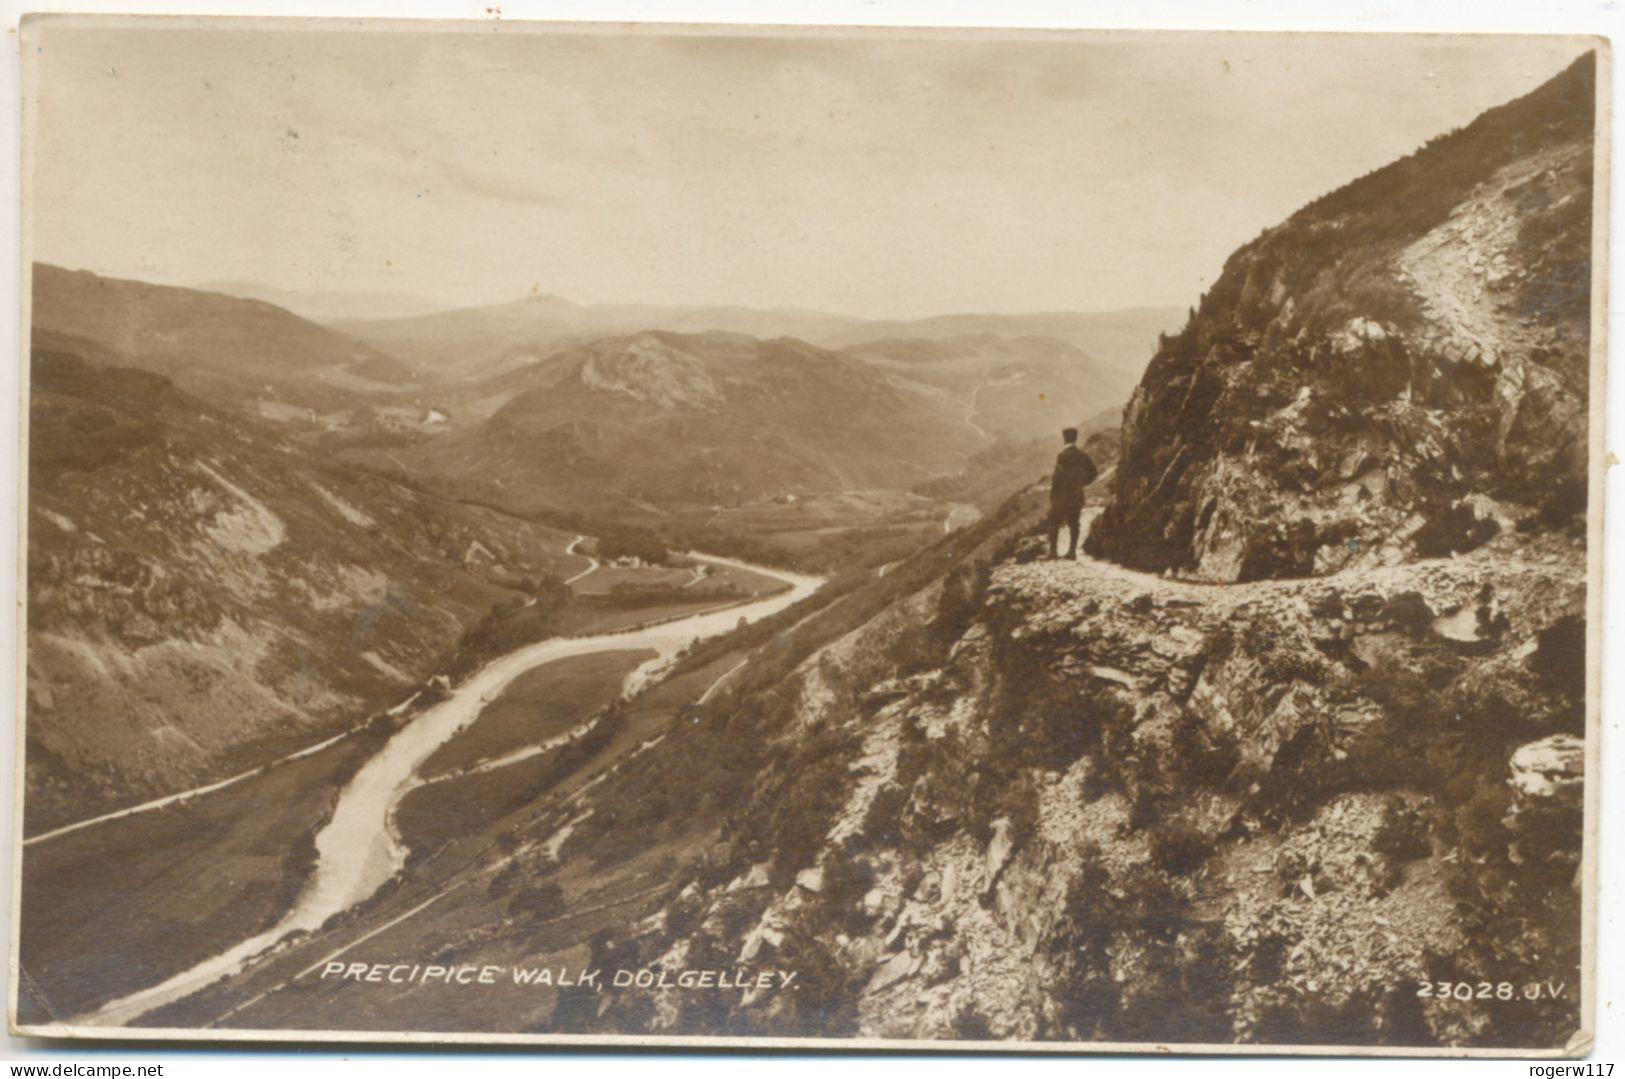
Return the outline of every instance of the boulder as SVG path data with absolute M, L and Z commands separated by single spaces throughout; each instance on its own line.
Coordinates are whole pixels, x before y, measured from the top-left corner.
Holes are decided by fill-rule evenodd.
M 1571 868 L 1579 864 L 1583 838 L 1583 810 L 1585 775 L 1585 740 L 1570 734 L 1556 734 L 1524 745 L 1514 752 L 1509 763 L 1513 799 L 1511 811 L 1502 821 L 1515 837 L 1509 848 L 1509 857 L 1519 865 Z
M 1410 633 L 1417 634 L 1427 629 L 1435 617 L 1435 613 L 1420 592 L 1409 590 L 1391 597 L 1383 607 L 1382 616 L 1388 621 Z

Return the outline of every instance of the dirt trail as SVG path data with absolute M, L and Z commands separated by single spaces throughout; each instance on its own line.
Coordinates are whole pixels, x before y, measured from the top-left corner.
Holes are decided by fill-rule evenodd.
M 1518 359 L 1542 342 L 1545 328 L 1529 326 L 1501 312 L 1497 288 L 1520 262 L 1518 214 L 1510 208 L 1506 192 L 1549 170 L 1563 170 L 1582 149 L 1575 147 L 1554 155 L 1540 155 L 1503 168 L 1447 220 L 1404 250 L 1399 259 L 1401 271 L 1422 301 L 1432 343 L 1453 359 L 1472 359 L 1485 366 Z
M 1013 584 L 1087 593 L 1091 582 L 1108 586 L 1106 590 L 1120 592 L 1132 591 L 1148 595 L 1154 602 L 1215 607 L 1235 607 L 1274 597 L 1291 597 L 1309 591 L 1319 592 L 1329 589 L 1395 591 L 1415 586 L 1421 579 L 1441 574 L 1469 576 L 1488 558 L 1504 569 L 1525 570 L 1535 568 L 1522 556 L 1493 541 L 1474 552 L 1462 556 L 1414 560 L 1393 565 L 1352 564 L 1334 573 L 1315 577 L 1265 579 L 1245 582 L 1201 581 L 1155 575 L 1091 557 L 1080 552 L 1076 561 L 1048 560 L 1006 567 L 1002 575 Z M 1085 511 L 1081 528 L 1085 536 L 1100 510 L 1098 506 Z
M 595 557 L 577 552 L 577 547 L 588 538 L 584 535 L 577 535 L 573 541 L 565 548 L 565 555 L 587 558 L 590 564 L 588 568 L 564 580 L 564 584 L 569 585 L 584 578 L 600 568 L 600 563 Z
M 985 440 L 990 443 L 997 441 L 997 437 L 979 424 L 975 418 L 980 396 L 983 390 L 990 387 L 1006 385 L 1020 381 L 1026 376 L 1022 372 L 999 379 L 994 379 L 990 376 L 973 389 L 968 399 L 964 416 L 964 422 L 971 427 Z

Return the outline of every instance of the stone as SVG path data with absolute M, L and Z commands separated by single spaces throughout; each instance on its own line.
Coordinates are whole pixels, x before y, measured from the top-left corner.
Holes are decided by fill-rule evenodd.
M 1087 667 L 1088 673 L 1096 679 L 1113 683 L 1129 689 L 1137 689 L 1140 681 L 1125 671 L 1101 665 L 1092 665 Z
M 1583 739 L 1567 734 L 1557 734 L 1522 746 L 1512 755 L 1509 765 L 1512 774 L 1510 782 L 1519 797 L 1530 800 L 1570 799 L 1578 803 L 1584 788 L 1585 745 Z
M 865 988 L 866 993 L 882 990 L 902 980 L 918 970 L 923 963 L 923 957 L 915 956 L 906 951 L 896 953 L 879 965 Z
M 1391 597 L 1383 607 L 1382 617 L 1409 632 L 1420 633 L 1430 625 L 1436 614 L 1419 591 L 1408 590 Z
M 1567 734 L 1556 734 L 1524 745 L 1514 752 L 1508 764 L 1514 804 L 1502 823 L 1516 836 L 1507 851 L 1512 861 L 1525 867 L 1550 866 L 1566 872 L 1579 865 L 1582 851 L 1585 748 L 1583 739 Z
M 993 835 L 989 842 L 986 853 L 983 886 L 984 892 L 991 889 L 999 874 L 1009 859 L 1014 848 L 1014 840 L 1011 833 L 1011 822 L 1006 818 L 1001 817 L 992 823 Z
M 1350 602 L 1349 607 L 1353 618 L 1360 621 L 1373 621 L 1382 616 L 1386 603 L 1384 597 L 1379 593 L 1372 591 L 1366 591 L 1354 597 Z
M 756 928 L 747 938 L 739 956 L 741 962 L 749 962 L 755 959 L 760 953 L 764 945 L 777 949 L 783 942 L 783 934 L 776 929 L 766 926 Z

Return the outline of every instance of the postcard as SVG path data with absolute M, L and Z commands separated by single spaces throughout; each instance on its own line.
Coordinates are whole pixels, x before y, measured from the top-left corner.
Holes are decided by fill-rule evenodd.
M 1593 946 L 1609 53 L 1600 37 L 896 29 L 41 15 L 24 19 L 24 558 L 10 1020 L 16 1033 L 62 1038 L 1562 1056 L 1588 1051 L 1595 1007 Z

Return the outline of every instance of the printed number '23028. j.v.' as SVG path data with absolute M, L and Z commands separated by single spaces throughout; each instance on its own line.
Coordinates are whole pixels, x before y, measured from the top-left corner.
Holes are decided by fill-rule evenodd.
M 1491 1000 L 1508 1001 L 1518 999 L 1533 1001 L 1545 999 L 1560 1000 L 1568 983 L 1548 981 L 1517 984 L 1512 982 L 1424 981 L 1418 983 L 1417 997 L 1460 1001 Z

